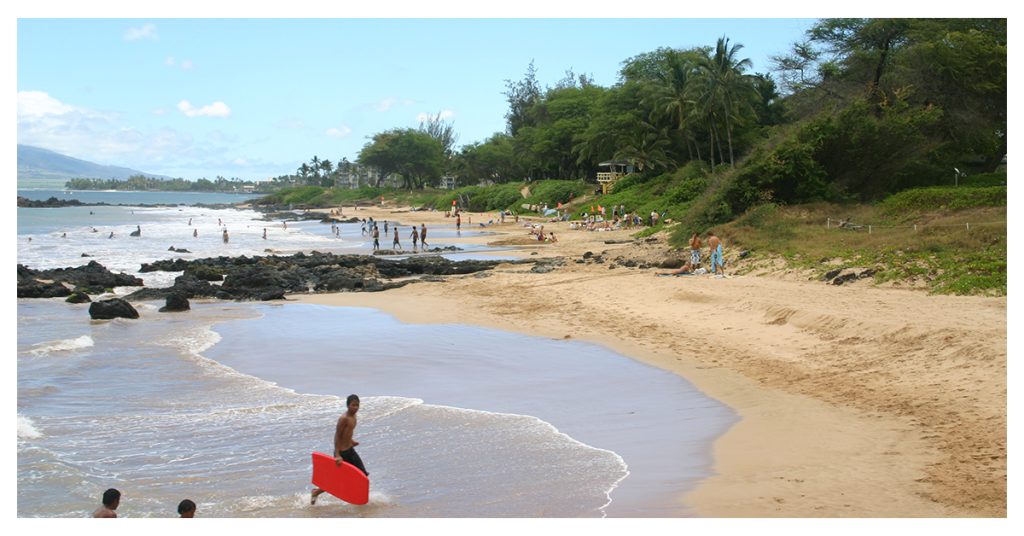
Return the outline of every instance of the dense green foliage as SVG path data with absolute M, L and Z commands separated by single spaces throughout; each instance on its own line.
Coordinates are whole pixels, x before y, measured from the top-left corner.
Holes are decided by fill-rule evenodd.
M 166 180 L 148 177 L 141 175 L 134 175 L 125 180 L 115 179 L 100 179 L 78 178 L 66 181 L 65 188 L 72 190 L 117 190 L 140 191 L 190 191 L 213 192 L 242 192 L 244 187 L 255 187 L 260 185 L 255 183 L 238 179 L 229 180 L 219 176 L 213 181 L 203 178 L 193 181 L 179 178 Z
M 506 82 L 506 131 L 452 150 L 453 130 L 437 118 L 417 131 L 397 129 L 376 135 L 360 156 L 360 163 L 399 175 L 405 188 L 424 188 L 445 174 L 456 176 L 459 190 L 425 193 L 418 202 L 444 211 L 454 199 L 469 210 L 486 211 L 520 207 L 523 203 L 556 205 L 573 197 L 570 209 L 577 216 L 595 206 L 621 206 L 646 218 L 655 211 L 674 224 L 672 244 L 683 247 L 690 234 L 731 224 L 768 236 L 760 243 L 784 249 L 792 247 L 793 231 L 780 223 L 790 217 L 789 206 L 874 206 L 872 215 L 890 223 L 911 221 L 930 210 L 955 214 L 1006 206 L 1006 173 L 996 173 L 1007 151 L 1007 19 L 966 19 L 825 19 L 817 22 L 791 52 L 774 58 L 773 74 L 751 73 L 741 45 L 724 36 L 712 45 L 686 49 L 660 48 L 622 60 L 618 82 L 606 88 L 570 71 L 552 87 L 543 87 L 531 62 L 522 80 Z M 1005 228 L 984 238 L 987 250 L 973 249 L 974 258 L 955 260 L 955 242 L 934 241 L 915 249 L 898 250 L 909 259 L 904 276 L 928 264 L 930 281 L 949 280 L 948 291 L 957 291 L 954 274 L 976 287 L 1005 285 Z M 601 163 L 614 160 L 628 163 L 637 171 L 619 180 L 608 194 L 591 197 Z M 314 159 L 312 166 L 287 179 L 291 182 L 325 184 L 340 171 Z M 985 270 L 995 271 L 995 283 L 986 279 Z M 531 192 L 524 198 L 519 191 L 526 185 Z
M 301 186 L 284 188 L 272 194 L 265 196 L 258 201 L 257 204 L 309 205 L 312 206 L 319 206 L 324 204 L 324 197 L 327 190 L 320 186 Z
M 911 211 L 942 210 L 960 210 L 971 208 L 989 206 L 1005 206 L 1007 202 L 1007 190 L 1005 186 L 971 187 L 937 186 L 903 191 L 887 198 L 880 205 L 883 211 L 892 215 L 907 214 Z
M 372 141 L 359 152 L 359 162 L 380 169 L 382 175 L 396 174 L 401 175 L 405 188 L 422 188 L 430 181 L 441 176 L 446 161 L 444 144 L 428 133 L 412 129 L 395 129 L 373 135 Z

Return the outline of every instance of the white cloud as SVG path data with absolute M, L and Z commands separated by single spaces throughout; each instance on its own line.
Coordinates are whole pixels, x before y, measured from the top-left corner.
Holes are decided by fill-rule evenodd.
M 129 28 L 125 33 L 123 38 L 127 41 L 135 41 L 143 39 L 152 40 L 157 40 L 158 38 L 155 25 L 151 23 L 147 23 L 140 27 L 136 28 Z
M 208 116 L 209 117 L 226 117 L 230 115 L 231 110 L 225 103 L 218 101 L 200 108 L 196 108 L 186 100 L 183 100 L 178 103 L 177 107 L 182 113 L 188 117 Z
M 172 66 L 176 64 L 175 58 L 171 56 L 168 56 L 165 60 L 165 65 Z
M 22 91 L 18 93 L 17 138 L 18 143 L 46 148 L 71 156 L 105 164 L 109 163 L 148 170 L 146 165 L 166 154 L 181 154 L 189 150 L 194 144 L 191 137 L 170 129 L 160 129 L 147 133 L 134 128 L 118 124 L 120 118 L 115 114 L 105 113 L 64 103 L 44 92 L 34 91 Z
M 342 138 L 347 136 L 352 133 L 352 129 L 346 125 L 343 125 L 339 128 L 331 127 L 326 130 L 326 134 L 330 137 L 335 138 Z
M 419 113 L 416 117 L 418 122 L 426 122 L 431 119 L 437 116 L 442 120 L 446 120 L 451 118 L 455 116 L 455 112 L 451 110 L 443 110 L 437 114 L 432 114 L 423 112 Z
M 181 62 L 180 68 L 184 70 L 190 70 L 193 68 L 193 64 L 191 60 L 187 59 L 186 59 Z
M 19 122 L 23 118 L 37 118 L 47 116 L 56 116 L 68 114 L 79 110 L 58 100 L 48 95 L 47 93 L 38 91 L 19 91 L 17 97 L 17 105 Z
M 124 166 L 149 172 L 194 179 L 202 176 L 211 177 L 217 175 L 250 177 L 254 176 L 267 177 L 293 171 L 292 163 L 282 164 L 264 161 L 257 157 L 236 154 L 239 139 L 216 131 L 201 139 L 195 139 L 191 134 L 167 127 L 140 128 L 124 124 L 120 115 L 94 110 L 63 102 L 41 91 L 19 91 L 17 97 L 17 143 L 45 148 L 70 156 L 102 164 Z

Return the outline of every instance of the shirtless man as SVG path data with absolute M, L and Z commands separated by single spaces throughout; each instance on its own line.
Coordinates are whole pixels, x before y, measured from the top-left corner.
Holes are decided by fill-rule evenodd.
M 352 394 L 346 398 L 347 412 L 338 419 L 334 439 L 334 449 L 333 454 L 336 462 L 339 466 L 343 461 L 349 463 L 368 475 L 361 459 L 354 449 L 360 442 L 352 440 L 354 429 L 357 424 L 356 414 L 360 406 L 359 396 Z M 311 505 L 316 503 L 317 497 L 325 491 L 319 488 L 314 488 L 311 493 Z
M 427 233 L 427 229 L 423 223 L 421 223 L 420 234 L 420 244 L 425 250 L 427 247 L 426 237 Z
M 102 500 L 102 506 L 93 512 L 91 518 L 117 518 L 117 515 L 115 511 L 119 505 L 120 493 L 117 489 L 111 488 L 104 492 Z
M 689 244 L 691 251 L 691 258 L 690 262 L 694 267 L 699 266 L 700 262 L 700 249 L 702 245 L 701 241 L 699 237 L 698 233 L 693 233 L 690 240 Z
M 707 243 L 709 244 L 711 272 L 725 276 L 724 265 L 723 251 L 720 239 L 709 231 Z M 721 271 L 717 271 L 716 268 L 720 268 Z

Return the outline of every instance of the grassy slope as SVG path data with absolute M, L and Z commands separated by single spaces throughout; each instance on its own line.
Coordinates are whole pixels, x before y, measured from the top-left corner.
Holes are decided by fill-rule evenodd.
M 1002 205 L 979 204 L 958 208 L 942 205 L 908 203 L 907 198 L 916 194 L 913 190 L 876 205 L 845 205 L 819 204 L 783 207 L 764 205 L 719 228 L 720 232 L 735 249 L 751 251 L 750 260 L 782 256 L 789 266 L 808 269 L 820 275 L 834 269 L 850 267 L 876 268 L 875 281 L 926 286 L 932 293 L 1005 295 L 1007 287 L 1007 233 L 1005 192 L 1002 188 Z M 840 218 L 859 224 L 853 228 L 837 226 Z M 977 193 L 962 188 L 962 195 L 953 195 L 958 200 Z
M 742 263 L 748 270 L 760 260 L 784 259 L 789 267 L 808 269 L 820 275 L 835 269 L 849 267 L 876 268 L 875 282 L 925 287 L 934 293 L 1005 295 L 1007 290 L 1007 252 L 1006 173 L 974 178 L 956 187 L 933 187 L 905 191 L 873 205 L 840 205 L 823 203 L 793 206 L 762 205 L 715 229 L 730 247 L 732 254 L 749 249 L 751 262 Z M 637 210 L 645 216 L 652 210 L 665 211 L 668 219 L 685 218 L 700 187 L 707 184 L 698 170 L 686 170 L 671 177 L 660 177 L 594 198 L 592 185 L 571 181 L 540 181 L 529 184 L 529 198 L 518 197 L 525 183 L 445 190 L 410 191 L 387 189 L 334 190 L 315 187 L 298 187 L 272 196 L 276 202 L 323 206 L 362 202 L 377 203 L 382 194 L 389 203 L 445 209 L 458 192 L 473 197 L 472 210 L 520 209 L 519 203 L 547 203 L 553 207 L 573 194 L 572 212 L 581 213 L 598 204 L 625 204 L 628 210 Z M 640 230 L 635 236 L 647 236 L 667 227 L 660 223 L 656 228 Z M 859 225 L 855 228 L 838 228 L 839 221 L 844 219 Z M 678 236 L 688 237 L 691 232 L 705 233 L 703 229 L 684 229 Z M 685 241 L 673 240 L 675 247 L 685 247 Z

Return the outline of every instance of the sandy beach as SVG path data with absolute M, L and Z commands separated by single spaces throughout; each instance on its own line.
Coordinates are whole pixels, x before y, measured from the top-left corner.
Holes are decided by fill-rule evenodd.
M 566 264 L 548 273 L 532 273 L 530 265 L 503 264 L 487 276 L 449 277 L 445 282 L 419 283 L 384 292 L 293 295 L 288 298 L 307 303 L 378 308 L 406 322 L 471 324 L 538 336 L 579 339 L 602 344 L 620 353 L 683 376 L 708 395 L 733 408 L 742 419 L 714 444 L 716 475 L 679 500 L 705 517 L 1006 517 L 1007 337 L 1007 298 L 930 296 L 921 291 L 871 287 L 867 282 L 837 287 L 796 274 L 734 275 L 742 266 L 726 243 L 729 278 L 704 276 L 656 277 L 664 269 L 630 267 L 626 261 L 650 262 L 684 253 L 671 253 L 663 235 L 648 241 L 631 241 L 630 231 L 589 232 L 569 229 L 569 224 L 544 222 L 546 232 L 555 231 L 558 243 L 532 241 L 523 223 L 508 222 L 486 228 L 496 234 L 443 241 L 447 244 L 471 241 L 515 249 L 524 258 L 563 257 Z M 456 224 L 442 212 L 412 212 L 404 207 L 343 208 L 343 215 L 437 228 Z M 494 214 L 463 214 L 463 230 L 476 229 Z M 602 259 L 582 262 L 587 251 Z

